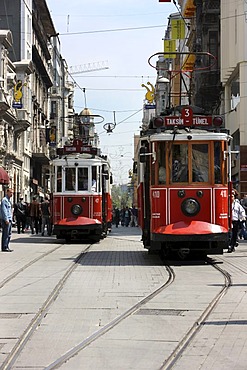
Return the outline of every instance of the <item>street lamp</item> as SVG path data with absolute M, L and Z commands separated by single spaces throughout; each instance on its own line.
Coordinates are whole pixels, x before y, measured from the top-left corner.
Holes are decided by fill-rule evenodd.
M 116 126 L 116 124 L 115 111 L 113 111 L 113 123 L 106 123 L 103 127 L 106 131 L 109 134 L 113 132 L 113 130 Z
M 164 76 L 158 76 L 157 80 L 156 89 L 156 97 L 157 95 L 156 102 L 156 114 L 160 116 L 161 112 L 165 112 L 168 107 L 169 110 L 170 106 L 170 96 L 171 84 L 170 86 L 171 80 Z

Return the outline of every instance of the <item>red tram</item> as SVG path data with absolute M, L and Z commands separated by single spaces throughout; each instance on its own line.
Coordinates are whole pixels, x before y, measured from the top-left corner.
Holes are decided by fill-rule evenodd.
M 184 256 L 192 251 L 202 252 L 206 254 L 223 254 L 223 249 L 228 248 L 229 212 L 228 165 L 227 161 L 231 138 L 225 130 L 213 125 L 220 121 L 210 116 L 192 116 L 189 123 L 185 121 L 186 111 L 190 112 L 192 108 L 184 106 L 182 110 L 182 114 L 178 116 L 164 116 L 153 119 L 147 129 L 141 132 L 138 169 L 138 200 L 139 222 L 142 229 L 142 238 L 145 249 L 154 250 L 162 250 L 166 255 L 172 251 Z
M 106 157 L 99 154 L 99 149 L 87 145 L 85 146 L 81 140 L 74 140 L 73 144 L 59 148 L 58 157 L 52 161 L 52 211 L 53 233 L 59 239 L 64 239 L 68 242 L 72 239 L 89 239 L 93 241 L 98 241 L 106 234 L 110 227 L 112 218 L 111 183 L 110 166 Z

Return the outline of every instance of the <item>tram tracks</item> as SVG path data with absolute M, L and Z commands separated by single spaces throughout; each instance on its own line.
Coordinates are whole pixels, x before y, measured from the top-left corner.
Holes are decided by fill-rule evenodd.
M 28 268 L 44 258 L 62 247 L 65 244 L 61 244 L 43 254 L 41 256 L 37 257 L 26 264 L 16 271 L 0 282 L 0 289 L 4 287 L 4 286 Z
M 2 365 L 0 369 L 3 370 L 10 370 L 21 352 L 25 346 L 25 345 L 41 322 L 43 318 L 44 318 L 53 302 L 55 301 L 67 280 L 76 268 L 82 259 L 89 250 L 93 244 L 90 244 L 72 261 L 66 271 L 60 279 L 43 304 L 25 330 L 19 338 L 15 345 L 6 358 Z M 4 280 L 1 284 L 1 288 L 2 287 L 13 279 L 26 269 L 46 256 L 52 253 L 64 245 L 59 245 L 58 247 L 54 248 L 48 252 L 30 262 Z
M 63 276 L 58 282 L 35 316 L 21 336 L 1 366 L 1 370 L 11 369 L 25 347 L 26 343 L 30 340 L 33 334 L 47 314 L 51 305 L 55 301 L 70 275 L 72 274 L 82 259 L 90 249 L 92 245 L 89 245 L 71 264 Z M 68 351 L 62 356 L 57 359 L 45 369 L 54 369 L 60 366 L 78 353 L 83 349 L 110 330 L 117 326 L 117 325 L 140 309 L 143 306 L 166 288 L 171 285 L 175 278 L 174 270 L 168 266 L 166 266 L 168 277 L 167 281 L 140 301 L 112 320 L 103 327 L 90 335 L 90 336 L 83 340 L 76 346 Z M 43 257 L 39 257 L 24 266 L 14 274 L 13 274 L 7 279 L 5 279 L 5 284 L 15 277 L 26 268 L 27 268 L 42 258 Z M 61 247 L 61 245 L 48 252 L 45 255 L 49 254 Z
M 44 368 L 47 369 L 55 369 L 60 367 L 85 348 L 111 330 L 117 327 L 123 320 L 127 319 L 132 315 L 139 311 L 144 305 L 150 301 L 173 283 L 175 279 L 175 273 L 172 267 L 168 265 L 165 266 L 168 273 L 168 278 L 166 282 L 147 296 L 99 329 L 94 332 L 74 347 L 70 349 L 61 356 Z M 11 369 L 14 363 L 15 363 L 26 344 L 49 311 L 50 306 L 55 301 L 67 280 L 81 260 L 91 248 L 90 244 L 71 264 L 59 281 L 31 322 L 14 347 L 6 359 L 1 367 L 1 370 Z M 171 369 L 173 366 L 179 359 L 182 354 L 199 330 L 204 322 L 231 285 L 231 279 L 228 273 L 222 269 L 210 259 L 208 259 L 208 263 L 210 264 L 224 275 L 225 283 L 221 290 L 213 300 L 209 304 L 194 324 L 188 331 L 176 347 L 162 365 L 161 369 Z M 53 251 L 61 247 L 60 246 L 53 249 Z
M 229 273 L 225 270 L 218 266 L 216 262 L 215 264 L 212 259 L 208 258 L 205 260 L 216 269 L 223 275 L 225 280 L 225 284 L 219 292 L 214 298 L 208 305 L 194 324 L 188 331 L 172 352 L 169 357 L 165 360 L 159 370 L 168 370 L 172 369 L 181 356 L 182 354 L 191 342 L 201 328 L 203 324 L 208 317 L 217 305 L 218 303 L 225 294 L 232 284 L 231 277 Z
M 50 366 L 45 367 L 45 370 L 50 370 L 58 368 L 63 364 L 79 353 L 79 352 L 109 331 L 114 328 L 123 321 L 139 310 L 148 302 L 159 294 L 165 289 L 169 287 L 173 282 L 175 278 L 175 274 L 172 268 L 167 264 L 166 269 L 168 273 L 168 278 L 166 282 L 150 294 L 134 305 L 117 317 L 85 339 L 73 348 L 68 351 L 62 356 L 49 365 Z

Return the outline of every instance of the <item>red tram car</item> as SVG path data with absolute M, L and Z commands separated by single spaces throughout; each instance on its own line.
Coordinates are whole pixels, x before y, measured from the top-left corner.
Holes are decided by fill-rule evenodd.
M 57 158 L 52 161 L 52 211 L 53 233 L 59 239 L 64 239 L 68 242 L 72 239 L 89 239 L 93 241 L 98 241 L 105 236 L 111 225 L 112 216 L 111 183 L 110 166 L 106 157 L 99 154 L 99 149 L 87 145 L 85 146 L 81 140 L 74 140 L 73 144 L 59 149 Z
M 205 254 L 223 254 L 223 249 L 228 248 L 229 212 L 228 165 L 227 161 L 231 138 L 226 130 L 213 126 L 220 121 L 210 116 L 192 116 L 189 125 L 184 118 L 188 107 L 184 107 L 181 116 L 163 116 L 152 120 L 148 128 L 141 132 L 138 171 L 138 199 L 139 223 L 142 229 L 142 238 L 145 249 L 154 250 L 162 250 L 166 255 L 173 250 L 183 257 L 192 251 L 201 252 Z

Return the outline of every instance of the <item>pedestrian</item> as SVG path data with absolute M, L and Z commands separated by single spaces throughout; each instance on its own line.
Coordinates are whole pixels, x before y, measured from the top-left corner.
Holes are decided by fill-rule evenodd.
M 26 211 L 26 220 L 25 231 L 28 231 L 31 227 L 31 223 L 30 208 L 30 203 L 26 203 L 27 206 Z
M 40 206 L 39 202 L 38 202 L 36 197 L 34 196 L 32 201 L 30 205 L 30 209 L 31 225 L 31 231 L 33 235 L 35 230 L 36 234 L 38 234 L 39 230 L 39 226 L 40 214 L 41 214 L 40 210 Z
M 50 204 L 49 199 L 46 195 L 45 197 L 45 199 L 41 204 L 41 212 L 42 222 L 41 235 L 44 236 L 45 228 L 46 225 L 47 229 L 47 233 L 50 237 L 51 233 L 51 225 L 50 214 L 51 216 L 50 208 Z
M 114 211 L 115 215 L 114 217 L 116 228 L 118 228 L 120 220 L 120 212 L 118 208 L 115 208 L 115 213 Z
M 120 216 L 121 226 L 124 226 L 125 222 L 125 207 L 122 207 L 121 211 L 120 212 Z
M 126 206 L 124 214 L 125 226 L 128 227 L 130 222 L 131 217 L 131 213 L 129 208 L 130 207 Z
M 19 235 L 21 232 L 24 233 L 26 225 L 26 220 L 27 216 L 26 214 L 27 208 L 27 204 L 23 201 L 23 197 L 21 195 L 19 199 L 19 200 L 14 206 L 14 215 L 16 219 L 17 225 L 17 231 Z
M 13 189 L 9 188 L 8 190 L 7 188 L 6 196 L 2 198 L 1 206 L 2 226 L 2 243 L 1 247 L 3 252 L 11 252 L 13 251 L 9 248 L 9 244 L 11 237 L 12 223 L 13 219 L 12 210 L 12 204 L 10 200 L 13 194 Z
M 240 239 L 244 238 L 244 240 L 247 240 L 247 233 L 246 224 L 246 220 L 243 220 L 241 223 L 241 229 L 239 235 Z M 245 215 L 246 215 L 245 219 L 247 216 L 247 194 L 244 194 L 244 195 L 240 202 L 242 206 L 245 210 Z
M 138 219 L 138 211 L 136 207 L 134 205 L 131 210 L 131 226 L 133 227 L 138 226 L 137 217 Z
M 232 199 L 232 228 L 230 244 L 228 249 L 228 253 L 235 251 L 235 247 L 239 246 L 238 245 L 238 241 L 237 239 L 240 222 L 244 220 L 245 218 L 245 211 L 243 207 L 241 205 L 238 199 L 238 196 L 233 190 L 231 195 Z

